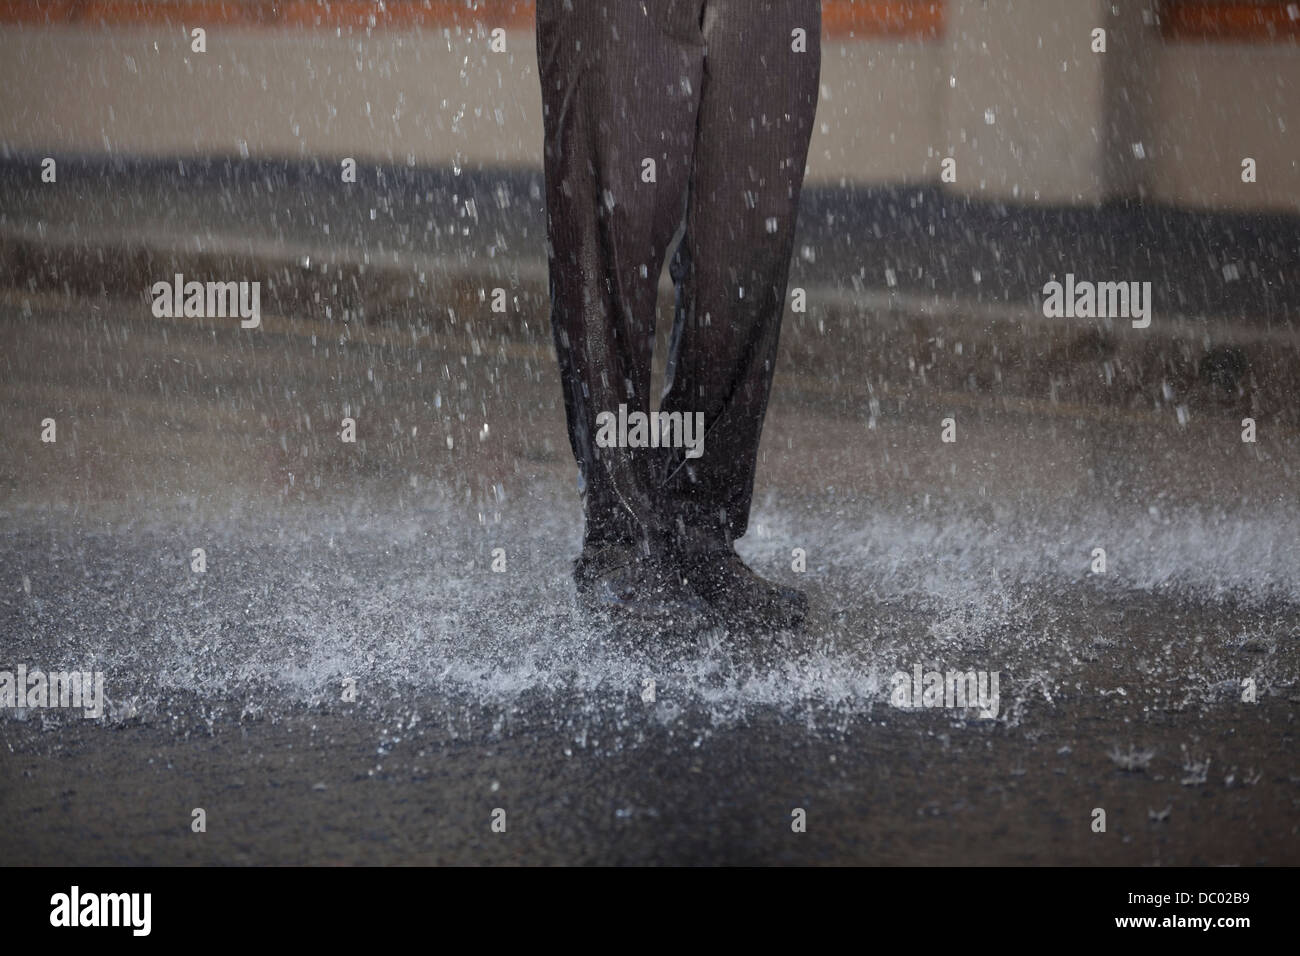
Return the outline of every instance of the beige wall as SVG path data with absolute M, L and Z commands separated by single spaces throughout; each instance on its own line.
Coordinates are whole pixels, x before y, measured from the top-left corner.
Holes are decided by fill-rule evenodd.
M 1152 89 L 1153 102 L 1151 139 L 1158 147 L 1147 185 L 1151 193 L 1160 200 L 1198 206 L 1264 207 L 1300 211 L 1300 47 L 1173 45 L 1162 51 L 1158 78 Z M 1257 160 L 1257 183 L 1245 184 L 1241 179 L 1243 157 Z
M 946 147 L 957 162 L 956 192 L 998 198 L 1039 200 L 1052 203 L 1097 201 L 1104 187 L 1101 160 L 1102 137 L 1099 125 L 1103 92 L 1103 57 L 1089 51 L 1090 31 L 1099 24 L 1099 2 L 1078 0 L 1066 4 L 1029 0 L 957 0 L 949 5 L 947 40 L 948 83 L 943 84 Z
M 486 37 L 377 31 L 371 38 L 291 31 L 211 30 L 207 36 L 208 53 L 194 54 L 182 30 L 113 30 L 57 28 L 0 33 L 0 140 L 16 148 L 162 155 L 217 153 L 268 156 L 364 156 L 400 162 L 441 163 L 460 157 L 466 163 L 536 164 L 541 151 L 540 101 L 532 33 L 508 36 L 506 53 L 488 53 Z
M 941 86 L 946 74 L 943 49 L 939 44 L 833 40 L 823 42 L 820 97 L 816 129 L 809 153 L 808 172 L 809 182 L 837 182 L 842 179 L 866 182 L 929 183 L 937 181 L 944 143 Z
M 957 159 L 957 193 L 1024 201 L 1092 203 L 1114 195 L 1149 195 L 1174 204 L 1300 209 L 1300 48 L 1164 43 L 1141 18 L 1146 1 L 1117 8 L 1101 0 L 952 0 L 946 39 L 934 42 L 827 40 L 823 46 L 822 95 L 809 161 L 809 182 L 934 183 L 944 156 Z M 194 54 L 182 29 L 0 29 L 0 143 L 12 150 L 154 155 L 348 156 L 411 164 L 537 165 L 540 151 L 540 100 L 531 32 L 512 32 L 504 54 L 488 53 L 486 37 L 453 31 L 377 32 L 372 36 L 212 29 L 206 54 Z M 1247 154 L 1259 162 L 1260 181 L 1251 187 L 1240 183 L 1240 160 Z M 1108 28 L 1108 54 L 1099 57 L 1088 48 L 1093 26 Z

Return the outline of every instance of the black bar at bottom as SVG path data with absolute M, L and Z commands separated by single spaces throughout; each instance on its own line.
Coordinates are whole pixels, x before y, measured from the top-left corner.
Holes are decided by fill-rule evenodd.
M 386 935 L 442 927 L 494 947 L 511 930 L 539 940 L 557 932 L 621 947 L 644 934 L 665 944 L 690 924 L 694 944 L 711 929 L 734 942 L 751 934 L 768 944 L 787 931 L 805 941 L 841 928 L 866 944 L 892 928 L 924 949 L 927 940 L 944 948 L 1027 941 L 1121 940 L 1184 944 L 1198 938 L 1223 946 L 1280 938 L 1295 916 L 1282 914 L 1291 897 L 1292 871 L 1285 869 L 907 869 L 804 872 L 794 876 L 745 870 L 723 872 L 623 870 L 605 873 L 406 869 L 106 869 L 31 868 L 14 871 L 5 909 L 6 937 L 16 942 L 29 935 L 77 933 L 78 942 L 117 939 L 200 942 L 206 945 L 289 942 L 296 946 L 370 944 Z M 612 935 L 588 935 L 608 923 Z

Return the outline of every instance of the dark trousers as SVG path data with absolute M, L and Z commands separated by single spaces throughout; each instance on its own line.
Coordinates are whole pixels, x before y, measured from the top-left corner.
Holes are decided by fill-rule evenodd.
M 580 474 L 589 543 L 647 541 L 653 548 L 685 530 L 728 541 L 745 533 L 785 299 L 797 209 L 818 96 L 820 65 L 820 0 L 537 0 L 537 42 L 545 128 L 545 169 L 551 321 L 562 377 L 569 435 Z M 685 448 L 599 447 L 596 421 L 601 412 L 648 411 L 659 274 L 679 227 L 684 227 L 670 265 L 677 299 L 661 411 L 704 415 L 703 455 L 688 459 Z

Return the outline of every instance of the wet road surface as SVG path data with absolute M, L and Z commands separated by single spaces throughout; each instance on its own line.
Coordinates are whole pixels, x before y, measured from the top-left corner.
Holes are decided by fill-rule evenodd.
M 135 302 L 9 292 L 0 303 L 3 462 L 0 466 L 0 667 L 102 669 L 109 703 L 100 721 L 53 709 L 0 712 L 0 850 L 8 860 L 69 863 L 860 863 L 1293 864 L 1300 860 L 1296 707 L 1300 702 L 1300 436 L 1285 415 L 1264 416 L 1258 443 L 1241 442 L 1241 391 L 1224 399 L 1148 375 L 1098 398 L 1108 354 L 1090 355 L 1048 375 L 900 333 L 915 317 L 817 309 L 789 325 L 764 442 L 751 532 L 739 549 L 761 572 L 808 588 L 815 610 L 806 634 L 763 637 L 690 627 L 658 640 L 576 615 L 567 571 L 580 541 L 580 514 L 543 313 L 527 300 L 510 336 L 459 318 L 341 325 L 269 315 L 256 337 L 219 321 L 156 320 Z M 998 713 L 892 706 L 892 675 L 932 669 L 999 673 Z M 888 361 L 864 346 L 874 334 L 895 344 Z M 344 415 L 359 423 L 355 446 L 338 439 Z M 57 420 L 57 442 L 39 441 L 44 418 Z M 208 831 L 191 832 L 192 809 L 202 807 Z M 945 417 L 955 418 L 956 442 L 940 440 Z M 206 572 L 191 570 L 193 548 L 205 549 Z M 795 810 L 806 811 L 806 833 L 791 832 Z M 505 810 L 506 832 L 492 832 L 493 810 Z M 1105 573 L 1092 573 L 1096 547 L 1106 551 Z

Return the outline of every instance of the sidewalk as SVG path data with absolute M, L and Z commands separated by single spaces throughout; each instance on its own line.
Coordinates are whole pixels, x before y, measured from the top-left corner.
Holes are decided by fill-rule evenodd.
M 789 314 L 782 347 L 799 367 L 832 384 L 849 349 L 878 382 L 1055 402 L 1251 415 L 1295 424 L 1300 416 L 1292 400 L 1300 370 L 1300 217 L 1227 215 L 1157 208 L 1052 209 L 971 203 L 926 189 L 859 189 L 810 186 L 805 193 L 789 286 L 808 290 L 809 312 Z M 181 273 L 188 277 L 259 280 L 263 313 L 327 323 L 405 322 L 482 341 L 548 347 L 545 229 L 540 171 L 360 167 L 357 184 L 342 184 L 333 162 L 62 160 L 57 185 L 40 184 L 36 161 L 11 158 L 0 163 L 0 288 L 147 302 L 151 283 Z M 1152 327 L 1133 330 L 1127 320 L 1044 319 L 1042 285 L 1069 273 L 1091 281 L 1150 281 L 1154 303 Z M 509 312 L 492 313 L 487 298 L 497 287 L 508 290 Z M 660 300 L 666 332 L 670 297 Z

